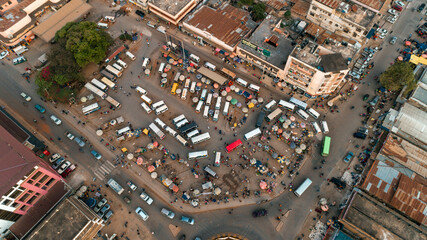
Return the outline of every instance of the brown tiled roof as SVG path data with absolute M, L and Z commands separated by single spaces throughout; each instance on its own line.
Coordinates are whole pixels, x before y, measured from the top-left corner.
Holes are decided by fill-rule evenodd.
M 296 1 L 295 5 L 291 8 L 291 12 L 297 15 L 305 17 L 306 16 L 308 11 L 310 7 L 310 3 L 305 1 L 299 0 L 300 1 Z
M 357 3 L 358 3 L 358 2 L 362 4 L 366 5 L 377 10 L 380 10 L 382 6 L 383 6 L 386 1 L 387 0 L 359 0 L 357 1 L 352 1 Z
M 277 11 L 278 11 L 287 6 L 288 5 L 285 1 L 273 0 L 268 0 L 266 3 L 266 5 L 272 8 Z
M 333 9 L 335 9 L 340 5 L 338 4 L 342 1 L 334 0 L 317 0 L 317 2 L 321 3 Z
M 305 32 L 310 35 L 314 37 L 318 36 L 317 37 L 316 43 L 321 44 L 323 44 L 327 38 L 333 39 L 339 42 L 344 41 L 345 41 L 351 44 L 355 44 L 356 43 L 355 41 L 330 32 L 325 30 L 325 29 L 318 25 L 313 23 L 309 23 L 309 25 L 305 28 Z
M 230 46 L 235 46 L 240 40 L 250 29 L 245 25 L 248 19 L 248 12 L 241 9 L 236 8 L 228 4 L 226 4 L 215 10 L 206 6 L 204 6 L 187 19 L 187 23 L 197 28 L 210 33 L 212 35 L 225 43 Z

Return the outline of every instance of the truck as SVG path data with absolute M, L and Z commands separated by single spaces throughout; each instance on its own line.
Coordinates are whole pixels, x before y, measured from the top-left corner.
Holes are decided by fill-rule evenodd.
M 26 46 L 19 46 L 13 49 L 13 51 L 18 55 L 20 55 L 25 52 L 29 50 L 28 49 Z
M 109 187 L 115 191 L 118 195 L 120 195 L 124 192 L 124 188 L 114 180 L 115 179 L 110 178 L 107 183 Z

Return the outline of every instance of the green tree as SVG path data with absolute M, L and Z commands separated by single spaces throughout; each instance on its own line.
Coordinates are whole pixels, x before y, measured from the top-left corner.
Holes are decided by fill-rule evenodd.
M 406 84 L 407 88 L 406 92 L 407 91 L 411 91 L 416 86 L 413 72 L 413 68 L 409 62 L 397 62 L 390 66 L 387 70 L 381 74 L 380 79 L 381 85 L 388 89 L 392 91 L 398 91 L 402 89 Z
M 57 83 L 57 84 L 62 86 L 65 85 L 70 82 L 70 79 L 68 75 L 57 74 L 52 77 L 52 79 L 53 81 Z
M 284 17 L 287 21 L 288 20 L 291 18 L 291 12 L 292 11 L 288 10 L 284 13 Z
M 38 87 L 37 92 L 40 96 L 43 96 L 47 98 L 49 95 L 50 88 L 52 87 L 53 83 L 54 82 L 44 80 L 40 71 L 36 78 L 35 82 Z
M 263 20 L 265 17 L 265 13 L 266 7 L 264 3 L 258 3 L 254 5 L 253 6 L 251 12 L 252 17 L 254 21 L 256 21 Z
M 96 24 L 92 22 L 83 21 L 78 23 L 72 22 L 68 23 L 61 29 L 56 33 L 55 38 L 56 41 L 65 40 L 63 43 L 66 50 L 70 51 L 73 55 L 76 62 L 81 68 L 91 62 L 97 63 L 101 61 L 105 58 L 108 47 L 111 45 L 112 41 L 111 37 L 104 31 L 97 28 Z

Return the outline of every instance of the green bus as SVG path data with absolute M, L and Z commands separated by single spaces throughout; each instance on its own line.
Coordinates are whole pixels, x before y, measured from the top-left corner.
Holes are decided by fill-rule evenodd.
M 329 154 L 331 141 L 331 137 L 327 136 L 325 136 L 324 139 L 323 143 L 322 154 L 320 155 L 324 156 L 328 156 Z

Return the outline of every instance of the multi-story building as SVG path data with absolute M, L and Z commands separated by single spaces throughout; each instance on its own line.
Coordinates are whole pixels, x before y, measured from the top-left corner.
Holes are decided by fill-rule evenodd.
M 325 95 L 329 95 L 335 91 L 344 79 L 349 70 L 347 63 L 341 53 L 336 53 L 324 47 L 312 42 L 304 42 L 301 44 L 296 46 L 288 58 L 284 70 L 279 73 L 278 77 L 291 86 L 300 90 L 310 97 Z
M 26 224 L 20 224 L 20 226 L 14 234 L 17 236 L 22 236 L 26 234 L 39 219 L 61 199 L 68 191 L 61 178 L 48 164 L 40 159 L 29 149 L 21 143 L 4 128 L 0 126 L 0 204 L 0 237 L 7 233 L 11 226 L 20 222 Z
M 312 0 L 306 18 L 310 21 L 316 24 L 330 32 L 348 39 L 354 40 L 362 44 L 365 40 L 366 35 L 371 27 L 375 22 L 374 20 L 377 15 L 377 13 L 384 5 L 382 1 L 377 1 L 383 4 L 374 4 L 370 7 L 368 3 L 375 2 L 363 0 L 359 1 L 322 0 Z M 364 4 L 365 1 L 368 4 Z
M 134 1 L 130 0 L 135 4 L 145 10 L 148 9 L 148 11 L 154 14 L 163 20 L 169 23 L 176 25 L 190 12 L 196 7 L 199 1 L 197 0 L 184 0 L 180 1 L 170 0 L 136 0 Z

